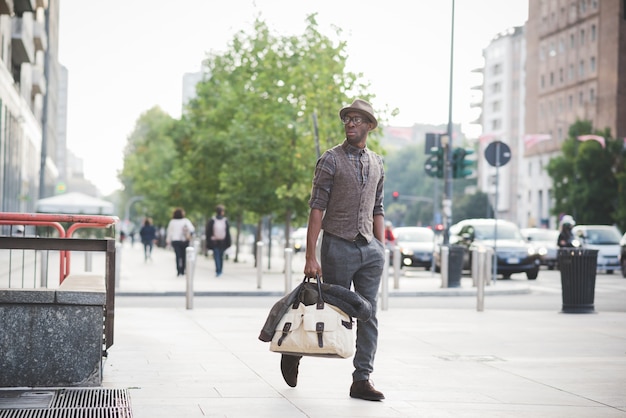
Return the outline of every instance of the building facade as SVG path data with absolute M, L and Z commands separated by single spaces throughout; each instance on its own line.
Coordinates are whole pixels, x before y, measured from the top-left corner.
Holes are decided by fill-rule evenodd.
M 623 0 L 529 0 L 529 16 L 526 25 L 527 60 L 526 65 L 526 103 L 524 166 L 521 171 L 527 179 L 527 186 L 521 203 L 528 226 L 543 225 L 556 228 L 556 217 L 550 213 L 553 204 L 551 178 L 547 175 L 546 167 L 551 158 L 559 155 L 563 142 L 567 139 L 569 127 L 578 120 L 589 120 L 596 129 L 610 128 L 613 138 L 626 138 L 626 18 Z
M 524 77 L 525 42 L 524 27 L 516 27 L 497 35 L 483 51 L 484 67 L 477 71 L 483 74 L 482 86 L 474 88 L 482 91 L 481 103 L 477 107 L 481 107 L 481 114 L 477 122 L 481 124 L 483 133 L 479 139 L 478 154 L 483 156 L 487 147 L 495 141 L 500 141 L 509 147 L 511 156 L 509 162 L 499 168 L 488 164 L 485 158 L 478 158 L 478 188 L 489 195 L 491 206 L 496 209 L 495 217 L 519 223 L 519 202 L 521 198 L 520 191 L 523 186 L 523 178 L 519 175 L 522 166 L 523 152 L 521 148 L 525 113 L 524 104 L 525 90 Z
M 58 173 L 56 161 L 56 137 L 58 37 L 58 1 L 36 0 L 0 0 L 0 211 L 26 212 L 33 211 L 37 199 L 53 192 Z

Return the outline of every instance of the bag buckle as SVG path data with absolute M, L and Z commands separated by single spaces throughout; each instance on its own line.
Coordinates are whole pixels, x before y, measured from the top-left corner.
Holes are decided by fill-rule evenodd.
M 282 345 L 282 343 L 287 336 L 292 324 L 290 322 L 286 322 L 284 325 L 282 332 L 282 334 L 277 343 L 279 347 L 280 346 Z

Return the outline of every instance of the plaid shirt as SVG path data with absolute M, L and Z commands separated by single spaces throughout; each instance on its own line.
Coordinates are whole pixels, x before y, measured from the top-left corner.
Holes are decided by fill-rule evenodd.
M 333 186 L 333 180 L 336 170 L 337 161 L 328 153 L 324 153 L 317 162 L 309 204 L 310 208 L 324 210 L 326 209 L 331 191 Z M 369 177 L 370 161 L 367 154 L 373 154 L 372 158 L 380 158 L 379 156 L 371 152 L 367 147 L 363 149 L 350 145 L 345 139 L 341 146 L 345 153 L 348 159 L 353 165 L 358 181 L 363 185 L 367 183 Z M 382 203 L 383 195 L 382 178 L 376 194 L 374 211 L 373 215 L 384 215 L 384 211 Z

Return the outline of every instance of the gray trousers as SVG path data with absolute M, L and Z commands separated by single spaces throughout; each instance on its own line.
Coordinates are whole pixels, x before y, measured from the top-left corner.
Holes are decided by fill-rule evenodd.
M 321 248 L 321 264 L 324 283 L 339 285 L 349 289 L 353 286 L 354 290 L 370 302 L 372 306 L 372 316 L 368 322 L 357 320 L 356 343 L 356 350 L 353 362 L 355 370 L 353 374 L 353 381 L 367 380 L 372 372 L 378 339 L 377 298 L 384 265 L 384 245 L 375 238 L 369 243 L 363 238 L 353 241 L 344 240 L 328 233 L 324 233 Z

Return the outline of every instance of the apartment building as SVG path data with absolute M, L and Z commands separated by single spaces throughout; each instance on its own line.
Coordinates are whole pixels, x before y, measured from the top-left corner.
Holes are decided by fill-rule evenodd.
M 560 154 L 562 143 L 567 139 L 569 126 L 578 119 L 590 120 L 597 129 L 610 128 L 613 138 L 626 138 L 626 13 L 624 0 L 529 0 L 529 16 L 526 25 L 526 107 L 524 160 L 520 173 L 526 180 L 526 189 L 520 203 L 527 226 L 537 226 L 549 218 L 548 227 L 556 227 L 555 217 L 549 214 L 553 205 L 551 193 L 552 183 L 545 170 L 550 159 Z
M 58 46 L 58 1 L 36 0 L 0 0 L 0 211 L 27 212 L 34 211 L 36 201 L 40 196 L 52 194 L 58 174 L 56 161 L 57 149 L 56 125 L 58 72 L 57 68 Z
M 479 139 L 478 178 L 478 188 L 488 194 L 492 208 L 497 208 L 495 216 L 500 219 L 505 219 L 520 224 L 519 202 L 522 197 L 520 191 L 524 185 L 519 171 L 522 165 L 523 153 L 524 99 L 525 95 L 524 74 L 525 40 L 523 27 L 514 27 L 497 35 L 483 51 L 484 67 L 475 71 L 483 74 L 482 84 L 474 89 L 482 91 L 481 102 L 474 105 L 481 108 L 481 115 L 477 121 L 482 127 L 483 133 Z M 500 167 L 490 166 L 483 157 L 486 147 L 495 141 L 500 141 L 508 146 L 511 152 L 511 157 L 508 163 Z

